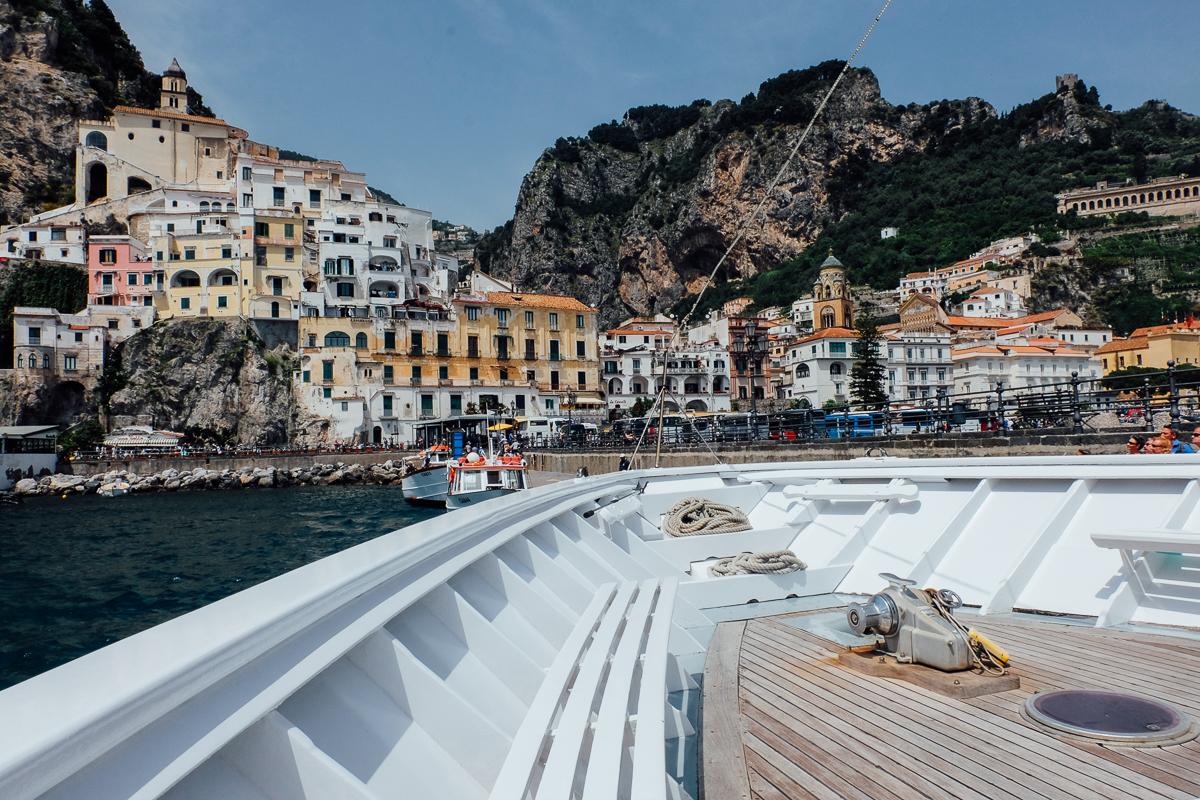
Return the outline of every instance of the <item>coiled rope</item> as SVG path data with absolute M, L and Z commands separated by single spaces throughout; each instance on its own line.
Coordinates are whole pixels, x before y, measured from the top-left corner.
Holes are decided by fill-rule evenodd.
M 789 549 L 769 552 L 757 553 L 744 552 L 740 555 L 719 559 L 709 567 L 710 574 L 723 576 L 753 574 L 783 574 L 806 569 L 806 564 Z
M 676 537 L 736 532 L 752 529 L 747 516 L 736 507 L 714 502 L 698 497 L 689 497 L 678 502 L 667 511 L 663 518 L 662 529 L 667 536 Z

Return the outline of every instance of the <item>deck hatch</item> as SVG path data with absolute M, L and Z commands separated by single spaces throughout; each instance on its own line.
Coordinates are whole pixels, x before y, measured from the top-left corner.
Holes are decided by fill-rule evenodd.
M 1190 717 L 1166 704 L 1145 697 L 1103 690 L 1067 690 L 1034 694 L 1026 701 L 1025 710 L 1032 721 L 1058 731 L 1094 739 L 1135 744 L 1177 743 L 1195 738 L 1197 732 Z

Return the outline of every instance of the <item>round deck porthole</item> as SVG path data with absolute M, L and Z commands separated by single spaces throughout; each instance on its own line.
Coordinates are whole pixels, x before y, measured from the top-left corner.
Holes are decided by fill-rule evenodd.
M 1035 723 L 1058 732 L 1098 740 L 1135 745 L 1157 745 L 1181 743 L 1195 738 L 1200 729 L 1188 715 L 1162 702 L 1139 696 L 1103 690 L 1067 690 L 1034 694 L 1026 700 L 1024 709 L 1026 716 Z

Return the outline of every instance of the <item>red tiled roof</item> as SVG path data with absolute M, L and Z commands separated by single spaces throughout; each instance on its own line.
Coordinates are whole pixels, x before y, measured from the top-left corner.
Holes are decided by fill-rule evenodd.
M 858 338 L 858 332 L 853 329 L 835 327 L 823 329 L 805 338 L 793 343 L 797 345 L 821 339 L 834 338 Z
M 152 116 L 213 125 L 230 126 L 224 120 L 161 110 L 153 110 L 124 106 L 115 106 L 114 113 L 119 112 L 145 116 Z
M 592 311 L 596 310 L 571 297 L 543 294 L 496 292 L 486 292 L 487 303 L 503 305 L 514 305 L 520 307 L 536 307 L 556 309 L 566 309 L 580 311 Z
M 1144 337 L 1132 337 L 1125 339 L 1115 339 L 1103 345 L 1095 351 L 1096 355 L 1112 352 L 1120 352 L 1138 349 L 1143 349 L 1148 347 L 1148 338 Z

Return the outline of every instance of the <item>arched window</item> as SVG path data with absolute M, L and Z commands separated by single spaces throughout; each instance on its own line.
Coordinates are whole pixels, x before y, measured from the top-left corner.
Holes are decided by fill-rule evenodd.
M 200 212 L 205 213 L 209 211 L 210 205 L 208 201 L 201 201 L 199 204 L 199 208 Z
M 830 367 L 830 376 L 838 376 L 842 375 L 843 371 L 842 365 L 839 363 L 833 363 Z
M 18 354 L 16 358 L 16 368 L 23 368 L 24 364 L 24 359 L 23 354 Z
M 1129 198 L 1130 197 L 1126 196 L 1122 198 L 1122 205 L 1124 206 L 1128 206 L 1129 204 Z
M 327 334 L 324 339 L 324 347 L 350 347 L 350 337 L 345 333 L 338 331 L 334 331 Z
M 1164 199 L 1162 190 L 1157 193 L 1157 199 L 1158 201 L 1162 201 Z
M 364 332 L 360 332 L 356 336 L 355 343 L 356 348 L 363 349 L 368 348 L 368 337 Z
M 49 369 L 51 366 L 51 360 L 49 354 L 43 354 L 42 365 L 42 369 Z
M 834 327 L 835 323 L 835 313 L 832 308 L 827 307 L 822 310 L 821 317 L 821 324 L 823 328 L 827 328 Z
M 97 131 L 94 131 L 87 134 L 85 141 L 86 146 L 94 147 L 105 150 L 107 149 L 107 138 L 105 134 Z
M 1111 198 L 1105 200 L 1105 206 L 1111 208 L 1112 206 L 1112 202 Z
M 1189 195 L 1190 189 L 1186 186 L 1183 190 L 1183 197 L 1188 197 Z
M 1072 210 L 1077 211 L 1079 210 L 1079 206 L 1078 203 L 1073 203 L 1072 206 Z
M 280 304 L 277 302 L 271 302 L 271 318 L 280 318 Z
M 805 378 L 810 376 L 810 370 L 808 364 L 800 364 L 796 369 L 796 378 Z
M 233 212 L 235 211 L 235 207 L 234 203 L 231 202 L 226 204 L 226 211 L 229 212 Z

